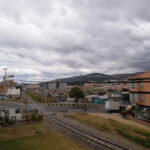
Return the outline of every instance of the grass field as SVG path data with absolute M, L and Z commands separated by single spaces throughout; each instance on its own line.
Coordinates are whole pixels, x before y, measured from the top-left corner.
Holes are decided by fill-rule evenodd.
M 110 119 L 103 118 L 98 116 L 95 116 L 83 113 L 76 113 L 78 114 L 67 115 L 68 118 L 74 119 L 82 123 L 88 125 L 86 126 L 92 127 L 101 131 L 116 135 L 122 136 L 129 140 L 130 140 L 136 143 L 137 144 L 142 145 L 142 146 L 150 148 L 150 132 L 149 130 L 145 130 L 141 128 L 131 125 L 129 125 L 122 123 L 121 122 Z
M 87 148 L 81 146 L 63 136 L 61 133 L 56 132 L 56 131 L 46 127 L 44 124 L 40 123 L 38 124 L 21 126 L 17 127 L 1 128 L 0 129 L 0 150 L 35 150 L 33 149 L 40 150 L 87 150 Z

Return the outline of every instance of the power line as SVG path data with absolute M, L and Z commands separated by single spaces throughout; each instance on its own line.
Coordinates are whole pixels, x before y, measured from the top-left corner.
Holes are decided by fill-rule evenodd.
M 16 20 L 15 20 L 11 18 L 10 17 L 5 15 L 5 16 L 0 15 L 0 18 L 3 18 L 11 22 L 19 25 L 27 28 L 31 30 L 39 33 L 47 37 L 48 37 L 52 38 L 60 43 L 58 44 L 62 44 L 61 45 L 66 47 L 67 46 L 69 45 L 75 47 L 73 48 L 77 48 L 83 50 L 88 50 L 77 45 L 75 45 L 67 41 L 62 40 L 58 38 L 54 35 L 51 33 L 45 33 L 39 30 L 37 30 L 33 28 L 32 27 L 27 25 L 23 22 L 22 21 L 20 25 Z

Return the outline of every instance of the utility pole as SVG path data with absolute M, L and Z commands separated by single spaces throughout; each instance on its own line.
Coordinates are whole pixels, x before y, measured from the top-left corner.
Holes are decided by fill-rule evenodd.
M 21 87 L 21 91 L 20 91 L 22 102 L 25 103 L 25 114 L 27 111 L 27 101 L 26 97 L 23 96 L 25 96 L 24 93 L 24 84 L 22 80 Z
M 8 100 L 6 96 L 7 96 L 7 70 L 9 70 L 5 67 L 2 69 L 5 71 L 4 82 L 4 91 L 6 99 L 6 105 L 8 105 Z M 9 116 L 9 112 L 7 108 L 6 114 L 7 118 Z
M 4 82 L 4 93 L 7 94 L 7 70 L 9 70 L 5 67 L 2 69 L 5 71 Z M 5 96 L 6 96 L 6 95 L 5 94 Z
M 5 81 L 7 78 L 7 71 L 8 69 L 7 68 L 3 68 L 5 71 Z
M 81 87 L 81 72 L 80 74 L 80 89 Z
M 46 103 L 45 96 L 46 95 L 45 88 L 45 81 L 44 79 L 43 88 L 43 102 Z

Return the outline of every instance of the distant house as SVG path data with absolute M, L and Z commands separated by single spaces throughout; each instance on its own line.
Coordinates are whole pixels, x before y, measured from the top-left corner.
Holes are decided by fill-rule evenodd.
M 0 116 L 1 118 L 8 117 L 9 119 L 16 120 L 22 120 L 23 108 L 23 104 L 12 102 L 0 101 Z
M 11 80 L 7 80 L 7 82 L 4 81 L 0 82 L 0 93 L 3 93 L 1 94 L 6 93 L 6 91 L 9 89 L 7 88 L 16 87 L 16 83 L 15 82 Z
M 11 98 L 20 98 L 21 93 L 20 90 L 21 89 L 17 89 L 13 87 L 11 88 L 9 88 L 7 92 L 7 96 Z
M 24 90 L 31 89 L 39 89 L 40 87 L 40 85 L 38 84 L 25 84 L 24 86 Z
M 66 91 L 67 89 L 67 83 L 59 83 L 59 90 L 62 91 Z
M 56 83 L 50 83 L 52 82 L 48 83 L 48 89 L 51 91 L 56 90 L 57 86 Z
M 89 95 L 85 97 L 89 100 L 87 101 L 91 103 L 92 102 L 98 104 L 103 104 L 108 100 L 108 96 L 106 95 L 101 96 L 97 95 Z

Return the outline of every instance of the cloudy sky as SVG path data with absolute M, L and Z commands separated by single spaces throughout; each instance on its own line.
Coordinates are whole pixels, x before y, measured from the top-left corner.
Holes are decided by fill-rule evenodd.
M 150 8 L 149 10 L 150 0 L 67 0 L 0 0 L 0 75 L 2 76 L 4 73 L 1 66 L 8 66 L 8 74 L 13 74 L 18 78 L 37 80 L 47 79 L 47 80 L 75 75 L 84 74 L 95 72 L 111 74 L 122 73 L 126 73 L 150 70 Z

